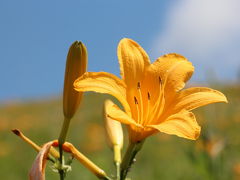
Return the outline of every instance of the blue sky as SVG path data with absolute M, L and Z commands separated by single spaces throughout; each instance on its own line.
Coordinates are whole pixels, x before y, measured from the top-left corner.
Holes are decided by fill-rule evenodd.
M 192 1 L 182 0 L 162 1 L 158 0 L 146 1 L 130 1 L 124 0 L 120 1 L 80 0 L 65 1 L 47 0 L 38 1 L 26 0 L 1 0 L 0 5 L 0 78 L 1 82 L 0 91 L 0 101 L 47 97 L 54 95 L 60 95 L 62 91 L 65 63 L 68 48 L 74 40 L 81 40 L 87 47 L 89 55 L 88 71 L 106 71 L 118 75 L 119 71 L 116 53 L 116 49 L 120 39 L 126 37 L 136 40 L 148 52 L 152 61 L 165 53 L 174 52 L 182 54 L 190 60 L 195 67 L 195 73 L 192 81 L 207 81 L 206 72 L 210 71 L 223 81 L 235 80 L 240 66 L 240 59 L 238 55 L 240 51 L 240 24 L 237 20 L 240 15 L 238 8 L 240 4 L 238 0 L 212 0 Z

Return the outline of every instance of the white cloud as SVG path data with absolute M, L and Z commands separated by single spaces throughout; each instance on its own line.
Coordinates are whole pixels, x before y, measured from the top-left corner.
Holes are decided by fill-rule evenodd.
M 165 20 L 165 24 L 160 28 L 163 28 L 153 44 L 153 51 L 152 53 L 154 56 L 169 52 L 177 52 L 182 54 L 188 58 L 195 65 L 198 70 L 196 79 L 204 79 L 204 74 L 206 70 L 213 69 L 221 79 L 231 79 L 235 78 L 237 71 L 240 67 L 240 57 L 237 53 L 240 52 L 240 0 L 201 0 L 197 1 L 191 0 L 181 0 L 174 4 L 170 8 Z

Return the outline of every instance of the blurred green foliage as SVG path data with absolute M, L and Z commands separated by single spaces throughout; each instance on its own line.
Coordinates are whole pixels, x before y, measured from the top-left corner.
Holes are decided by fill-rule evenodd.
M 225 93 L 229 101 L 229 104 L 215 104 L 200 108 L 194 112 L 200 125 L 202 126 L 202 131 L 200 137 L 197 141 L 192 141 L 160 133 L 147 139 L 142 150 L 137 156 L 137 160 L 130 171 L 129 176 L 134 180 L 156 180 L 161 179 L 168 180 L 208 180 L 215 179 L 219 180 L 234 179 L 240 179 L 240 86 L 219 87 L 218 89 Z M 9 131 L 14 128 L 18 128 L 28 137 L 38 144 L 41 145 L 58 137 L 63 120 L 62 107 L 62 102 L 58 99 L 48 99 L 36 101 L 26 102 L 12 102 L 0 106 L 0 179 L 9 180 L 22 180 L 27 179 L 28 172 L 37 154 L 32 148 Z M 75 116 L 72 120 L 67 138 L 67 140 L 76 146 L 80 151 L 86 155 L 110 175 L 114 170 L 112 158 L 112 152 L 109 148 L 105 136 L 105 131 L 103 125 L 102 107 L 104 99 L 109 98 L 109 96 L 92 93 L 86 93 L 82 102 L 80 108 Z M 69 179 L 73 180 L 78 179 L 91 180 L 98 179 L 81 165 L 78 161 L 74 160 L 72 166 L 72 171 L 68 173 L 66 180 Z M 49 161 L 46 173 L 46 179 L 59 180 L 58 174 L 51 170 L 51 164 Z M 128 142 L 127 141 L 127 131 L 125 134 L 125 149 Z

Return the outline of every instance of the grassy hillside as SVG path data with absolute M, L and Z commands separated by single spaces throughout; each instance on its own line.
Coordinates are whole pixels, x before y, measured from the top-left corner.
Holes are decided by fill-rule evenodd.
M 129 175 L 134 180 L 154 180 L 159 179 L 170 180 L 179 179 L 188 180 L 217 179 L 221 180 L 230 179 L 236 179 L 240 178 L 240 87 L 236 86 L 226 88 L 222 89 L 229 101 L 229 104 L 216 104 L 201 108 L 195 111 L 196 116 L 199 123 L 202 127 L 202 132 L 200 138 L 196 141 L 192 141 L 160 133 L 147 139 L 142 150 L 137 157 L 137 161 L 134 165 Z M 61 100 L 57 99 L 44 100 L 19 103 L 11 103 L 0 106 L 0 178 L 6 180 L 22 180 L 27 179 L 28 172 L 36 155 L 35 151 L 17 137 L 11 133 L 11 129 L 16 128 L 20 129 L 24 134 L 40 145 L 50 140 L 57 139 L 61 126 L 63 118 Z M 81 107 L 72 121 L 67 140 L 72 143 L 82 152 L 108 173 L 113 172 L 112 152 L 108 147 L 105 137 L 102 115 L 102 107 L 104 99 L 108 96 L 91 93 L 87 93 L 84 97 Z M 73 180 L 77 179 L 90 180 L 96 179 L 93 175 L 86 170 L 80 163 L 74 160 L 71 171 L 66 179 Z M 59 179 L 58 174 L 51 171 L 51 163 L 48 163 L 46 175 L 47 179 Z M 125 148 L 127 144 L 127 133 L 125 133 Z

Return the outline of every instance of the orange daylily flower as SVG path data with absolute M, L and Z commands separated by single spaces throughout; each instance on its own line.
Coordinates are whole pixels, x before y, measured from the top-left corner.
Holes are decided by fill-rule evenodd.
M 116 104 L 109 104 L 106 108 L 107 115 L 113 119 L 129 125 L 130 142 L 138 142 L 157 132 L 161 132 L 169 134 L 173 134 L 185 138 L 195 140 L 199 135 L 201 129 L 196 120 L 194 114 L 190 111 L 194 109 L 211 103 L 222 102 L 227 102 L 226 97 L 220 92 L 209 88 L 201 87 L 195 87 L 182 90 L 194 71 L 194 67 L 187 59 L 180 55 L 174 53 L 165 55 L 159 58 L 151 64 L 148 56 L 142 47 L 133 40 L 124 38 L 120 42 L 118 48 L 118 57 L 120 66 L 120 70 L 122 79 L 112 74 L 104 72 L 87 72 L 76 80 L 74 83 L 75 90 L 82 92 L 87 91 L 92 91 L 109 94 L 117 98 L 123 106 L 125 111 L 121 110 Z

